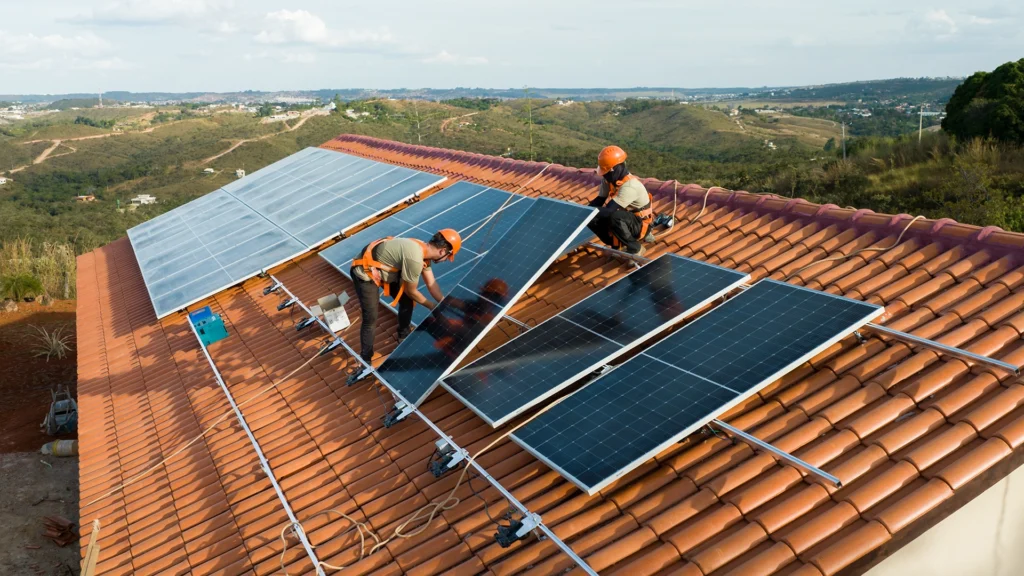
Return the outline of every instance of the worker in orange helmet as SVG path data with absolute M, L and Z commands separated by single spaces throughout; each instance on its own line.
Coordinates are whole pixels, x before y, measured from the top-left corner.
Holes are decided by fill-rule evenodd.
M 362 321 L 360 330 L 361 348 L 360 355 L 368 364 L 372 361 L 378 309 L 381 288 L 385 296 L 395 298 L 391 306 L 398 306 L 398 330 L 397 337 L 400 343 L 409 334 L 414 305 L 418 303 L 432 310 L 437 305 L 417 290 L 421 276 L 430 295 L 436 303 L 445 298 L 431 270 L 431 264 L 445 260 L 452 261 L 461 248 L 462 240 L 458 232 L 451 228 L 439 230 L 428 242 L 410 238 L 384 238 L 371 243 L 364 248 L 362 257 L 353 260 L 350 275 L 355 285 L 355 291 L 360 304 Z
M 590 206 L 600 208 L 599 212 L 591 221 L 588 226 L 605 244 L 628 253 L 642 256 L 645 252 L 641 239 L 651 243 L 654 239 L 648 232 L 654 216 L 653 209 L 653 198 L 637 177 L 629 173 L 625 163 L 627 156 L 624 150 L 617 146 L 607 146 L 599 153 L 597 172 L 603 179 L 597 196 L 590 202 Z

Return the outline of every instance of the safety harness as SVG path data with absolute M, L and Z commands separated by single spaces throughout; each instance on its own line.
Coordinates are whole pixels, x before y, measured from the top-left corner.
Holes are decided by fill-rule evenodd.
M 649 201 L 648 204 L 638 209 L 634 209 L 622 208 L 633 214 L 641 220 L 641 228 L 638 239 L 641 239 L 645 237 L 654 218 L 653 205 L 653 196 L 647 191 Z M 615 183 L 609 183 L 609 200 L 613 199 L 618 193 L 620 187 L 630 180 L 639 180 L 635 175 L 630 174 Z M 611 234 L 613 241 L 613 248 L 619 249 L 622 247 L 622 243 L 616 235 Z
M 370 243 L 364 250 L 362 258 L 353 261 L 352 266 L 357 267 L 361 266 L 377 287 L 383 289 L 384 296 L 391 297 L 390 290 L 390 284 L 383 282 L 382 275 L 382 271 L 393 273 L 399 272 L 399 269 L 382 263 L 373 258 L 373 250 L 381 243 L 395 238 L 389 236 Z M 393 307 L 397 306 L 399 300 L 403 294 L 404 290 L 404 283 L 399 280 L 399 288 L 391 305 Z M 427 248 L 426 243 L 417 239 L 411 239 L 418 244 L 419 244 L 425 255 Z M 424 259 L 424 267 L 428 267 L 429 263 Z

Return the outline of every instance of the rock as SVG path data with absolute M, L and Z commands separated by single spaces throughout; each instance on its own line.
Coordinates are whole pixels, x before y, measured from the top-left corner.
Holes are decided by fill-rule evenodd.
M 12 300 L 5 300 L 1 306 L 0 304 L 0 311 L 11 313 L 18 311 L 18 307 L 17 303 Z
M 42 306 L 49 306 L 54 303 L 54 299 L 51 296 L 43 294 L 38 300 L 38 303 Z

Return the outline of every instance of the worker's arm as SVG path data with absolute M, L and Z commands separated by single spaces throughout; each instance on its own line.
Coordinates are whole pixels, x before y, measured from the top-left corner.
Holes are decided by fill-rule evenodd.
M 424 306 L 428 309 L 432 309 L 435 307 L 435 303 L 426 298 L 418 289 L 418 282 L 411 282 L 403 281 L 403 293 L 410 298 L 416 303 Z
M 431 269 L 426 267 L 422 272 L 422 277 L 429 293 L 438 303 L 443 300 L 444 296 L 439 286 Z
M 598 195 L 590 201 L 589 206 L 599 208 L 603 207 L 608 198 L 609 192 L 609 188 L 606 181 L 602 181 L 602 182 L 599 188 Z

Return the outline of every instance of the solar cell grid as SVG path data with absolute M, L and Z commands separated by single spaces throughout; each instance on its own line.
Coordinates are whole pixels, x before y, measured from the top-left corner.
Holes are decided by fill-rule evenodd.
M 129 236 L 158 317 L 163 316 L 285 261 L 443 181 L 441 177 L 321 149 L 309 148 L 264 168 L 244 178 L 129 230 Z
M 877 306 L 770 280 L 763 280 L 745 292 L 715 309 L 568 397 L 512 435 L 513 439 L 591 495 L 679 440 L 884 312 Z
M 594 215 L 595 209 L 542 198 L 536 200 L 524 214 L 489 250 L 421 324 L 392 353 L 378 371 L 381 377 L 413 404 L 420 404 L 435 387 L 438 379 L 446 375 L 469 351 L 552 261 L 557 257 L 567 244 Z
M 443 380 L 442 384 L 494 427 L 500 425 L 577 381 L 671 325 L 692 314 L 749 279 L 747 275 L 717 266 L 673 255 L 666 255 L 621 279 L 505 344 Z

